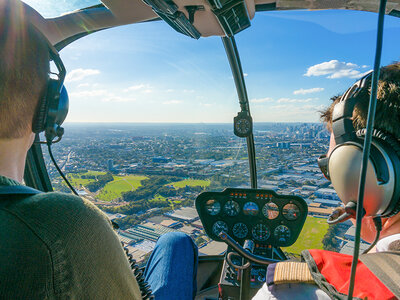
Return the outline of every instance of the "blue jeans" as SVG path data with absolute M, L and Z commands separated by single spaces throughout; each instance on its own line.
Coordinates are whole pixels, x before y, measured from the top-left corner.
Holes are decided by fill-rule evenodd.
M 156 300 L 177 300 L 194 299 L 197 289 L 196 276 L 197 272 L 198 254 L 197 247 L 189 236 L 180 232 L 174 232 L 162 235 L 157 242 L 156 246 L 148 261 L 145 271 L 145 279 L 150 285 Z

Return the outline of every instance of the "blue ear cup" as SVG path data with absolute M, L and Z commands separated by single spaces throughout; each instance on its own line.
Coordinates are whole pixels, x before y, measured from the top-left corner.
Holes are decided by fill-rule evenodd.
M 47 117 L 45 123 L 45 135 L 47 141 L 51 141 L 56 137 L 61 138 L 64 132 L 63 128 L 61 126 L 65 119 L 67 115 L 69 106 L 69 100 L 67 92 L 64 86 L 61 87 L 61 91 L 58 91 L 59 87 L 58 88 L 59 82 L 56 80 L 51 79 L 49 83 L 51 89 L 55 89 L 54 94 L 50 94 L 48 100 L 48 106 Z M 50 92 L 53 93 L 53 90 Z
M 46 139 L 48 143 L 51 143 L 55 137 L 61 138 L 64 132 L 63 128 L 61 126 L 67 116 L 69 105 L 69 100 L 67 92 L 63 84 L 66 72 L 65 68 L 56 50 L 42 33 L 31 24 L 30 29 L 34 32 L 38 39 L 40 39 L 47 44 L 50 58 L 54 63 L 57 68 L 58 72 L 57 74 L 53 73 L 49 73 L 45 93 L 40 100 L 38 106 L 34 119 L 33 118 L 32 131 L 35 133 L 45 132 Z M 55 75 L 56 79 L 55 79 L 50 75 Z

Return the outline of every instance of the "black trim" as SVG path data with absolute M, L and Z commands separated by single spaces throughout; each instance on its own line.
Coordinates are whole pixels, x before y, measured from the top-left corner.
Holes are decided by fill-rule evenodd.
M 245 112 L 251 117 L 247 92 L 242 68 L 239 53 L 236 44 L 234 36 L 229 37 L 221 37 L 225 50 L 231 69 L 237 91 L 238 96 L 241 109 L 241 112 Z M 251 188 L 257 188 L 257 173 L 256 160 L 254 138 L 253 134 L 246 137 L 248 154 L 250 173 Z
M 272 11 L 276 10 L 276 3 L 268 3 L 266 4 L 261 4 L 255 5 L 255 8 L 256 12 L 268 11 Z
M 393 9 L 388 15 L 396 17 L 400 17 L 400 11 L 398 10 Z

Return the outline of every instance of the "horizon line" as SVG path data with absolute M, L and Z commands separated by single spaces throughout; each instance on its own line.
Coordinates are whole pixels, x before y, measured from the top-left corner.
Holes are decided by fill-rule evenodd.
M 75 121 L 71 122 L 69 121 L 64 123 L 64 125 L 67 124 L 169 124 L 173 125 L 175 124 L 180 125 L 191 124 L 195 125 L 204 124 L 219 124 L 224 125 L 224 124 L 228 125 L 229 124 L 233 125 L 233 122 L 122 122 L 100 121 Z M 291 123 L 296 123 L 317 124 L 323 124 L 322 122 L 290 121 L 268 122 L 254 122 L 253 120 L 253 124 L 259 124 L 263 123 L 266 124 L 266 123 L 270 124 Z

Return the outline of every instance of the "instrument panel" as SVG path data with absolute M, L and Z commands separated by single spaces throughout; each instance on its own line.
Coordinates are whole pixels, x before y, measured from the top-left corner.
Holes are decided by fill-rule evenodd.
M 205 192 L 200 194 L 196 200 L 196 207 L 204 228 L 209 237 L 217 241 L 222 241 L 218 236 L 220 232 L 224 231 L 241 244 L 247 239 L 251 239 L 261 245 L 271 245 L 275 247 L 286 247 L 291 245 L 297 240 L 306 219 L 308 211 L 307 203 L 300 197 L 292 195 L 278 195 L 272 190 L 260 189 L 228 188 L 221 192 Z

